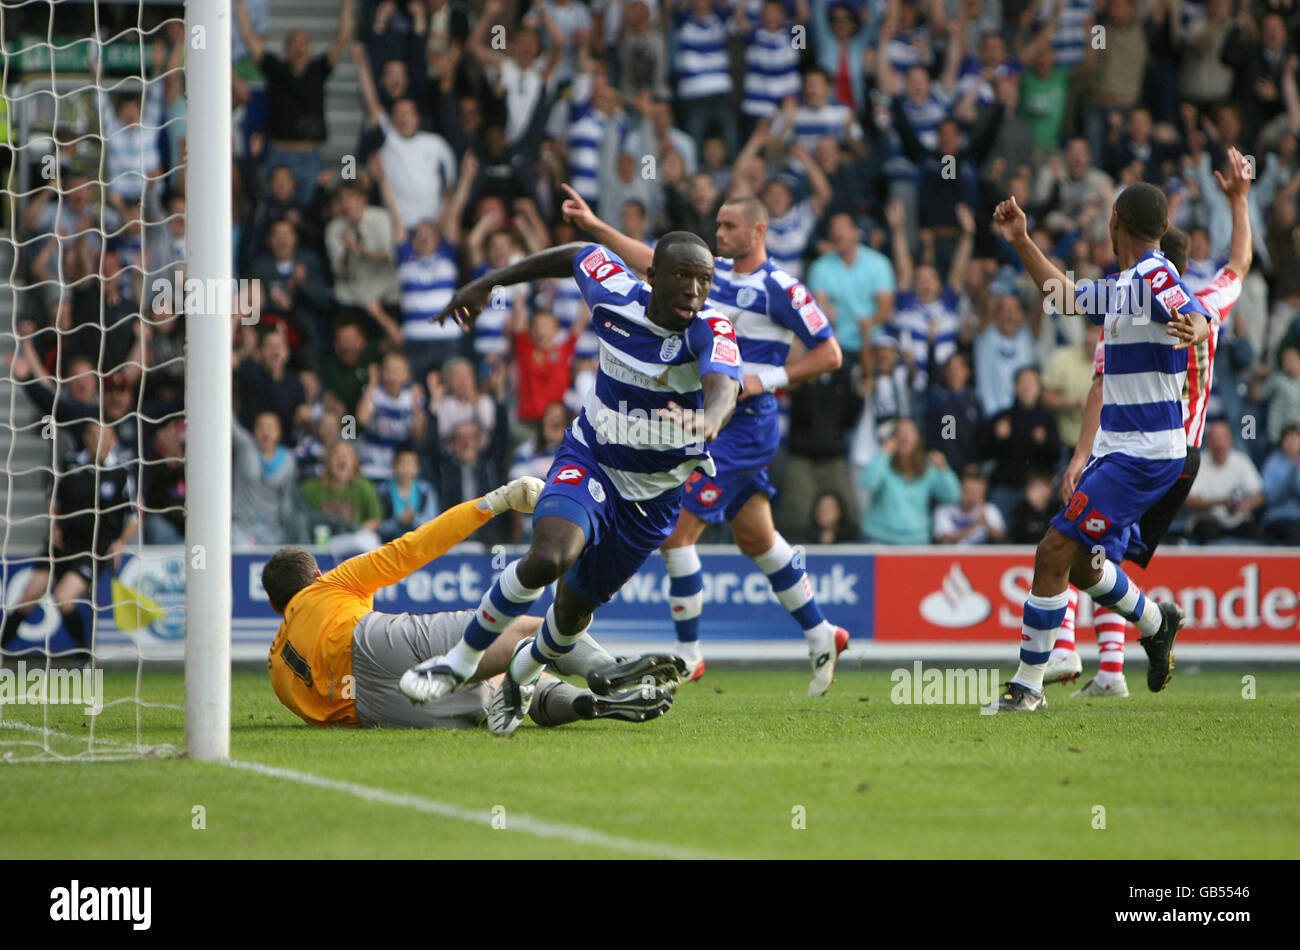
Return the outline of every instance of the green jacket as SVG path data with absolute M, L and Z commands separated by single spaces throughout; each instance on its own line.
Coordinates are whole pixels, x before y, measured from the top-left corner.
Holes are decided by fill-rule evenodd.
M 931 543 L 931 507 L 933 502 L 956 503 L 961 495 L 960 481 L 954 472 L 946 466 L 941 469 L 928 462 L 922 474 L 914 479 L 904 479 L 890 464 L 890 457 L 882 452 L 876 455 L 863 472 L 862 482 L 872 496 L 862 523 L 863 535 L 870 541 L 903 545 L 925 545 Z

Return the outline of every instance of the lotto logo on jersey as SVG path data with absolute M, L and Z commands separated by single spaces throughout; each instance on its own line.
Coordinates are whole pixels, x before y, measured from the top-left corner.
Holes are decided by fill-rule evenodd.
M 810 334 L 817 334 L 827 327 L 829 322 L 824 313 L 815 301 L 810 301 L 797 311 Z
M 1093 508 L 1080 524 L 1080 531 L 1092 538 L 1099 539 L 1104 536 L 1112 524 L 1111 520 Z
M 715 337 L 711 357 L 711 361 L 716 364 L 730 366 L 740 366 L 740 361 L 739 347 L 734 340 L 723 337 Z
M 577 466 L 566 466 L 558 472 L 553 481 L 556 483 L 577 484 L 581 482 L 588 472 L 584 469 Z
M 734 325 L 728 320 L 724 318 L 709 318 L 709 322 L 715 334 L 721 336 L 734 337 L 735 333 Z
M 712 482 L 708 482 L 700 488 L 696 497 L 699 504 L 704 507 L 710 507 L 718 501 L 722 494 L 721 489 Z
M 787 293 L 794 309 L 798 310 L 810 302 L 811 298 L 806 288 L 800 283 L 796 283 L 787 289 Z
M 609 259 L 602 249 L 596 249 L 589 254 L 582 261 L 580 265 L 583 271 L 598 282 L 602 282 L 612 275 L 623 269 Z

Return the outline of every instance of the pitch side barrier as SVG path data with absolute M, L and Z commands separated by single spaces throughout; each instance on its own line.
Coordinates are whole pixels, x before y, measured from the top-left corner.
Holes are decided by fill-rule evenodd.
M 918 659 L 1000 660 L 1015 656 L 1022 605 L 1029 591 L 1034 550 L 1027 546 L 991 546 L 976 548 L 839 545 L 797 548 L 826 615 L 853 633 L 850 660 L 890 662 Z M 1177 599 L 1189 620 L 1179 639 L 1179 660 L 1222 663 L 1263 662 L 1300 663 L 1300 549 L 1271 547 L 1163 548 L 1148 570 L 1125 566 L 1151 597 Z M 126 557 L 118 573 L 99 578 L 96 641 L 102 662 L 184 659 L 185 567 L 181 548 L 147 547 Z M 710 660 L 802 662 L 806 648 L 787 613 L 776 603 L 763 573 L 731 546 L 702 546 L 704 610 L 701 631 Z M 473 608 L 504 565 L 524 552 L 520 547 L 461 546 L 376 596 L 376 609 L 392 612 Z M 674 643 L 667 603 L 668 581 L 662 560 L 656 555 L 597 616 L 596 634 L 624 652 Z M 239 662 L 263 662 L 280 619 L 269 609 L 259 576 L 270 549 L 236 549 L 233 554 L 232 658 Z M 22 644 L 64 649 L 71 645 L 51 604 L 33 612 L 20 632 Z M 6 561 L 0 574 L 7 603 L 19 597 L 33 560 Z M 1086 659 L 1096 647 L 1091 630 L 1092 605 L 1086 595 L 1079 598 L 1078 641 Z M 316 552 L 324 571 L 336 560 L 323 550 Z M 543 595 L 533 613 L 543 612 L 549 595 Z M 1131 659 L 1142 663 L 1141 651 L 1133 649 Z

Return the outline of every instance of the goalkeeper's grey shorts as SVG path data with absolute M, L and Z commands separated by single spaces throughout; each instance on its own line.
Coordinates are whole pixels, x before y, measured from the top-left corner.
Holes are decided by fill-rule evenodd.
M 491 693 L 488 683 L 476 683 L 448 696 L 424 705 L 413 704 L 397 687 L 404 671 L 429 658 L 447 653 L 460 639 L 475 611 L 465 610 L 423 614 L 392 614 L 372 612 L 363 616 L 354 628 L 352 651 L 355 709 L 362 727 L 415 728 L 467 728 L 475 726 L 484 720 Z

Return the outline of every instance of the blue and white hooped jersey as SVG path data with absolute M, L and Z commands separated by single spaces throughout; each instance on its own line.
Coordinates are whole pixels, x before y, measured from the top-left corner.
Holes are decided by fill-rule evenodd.
M 454 295 L 459 279 L 459 268 L 456 247 L 444 238 L 440 238 L 439 243 L 432 254 L 422 257 L 416 253 L 409 238 L 396 248 L 397 272 L 400 286 L 402 314 L 402 335 L 404 339 L 414 341 L 444 340 L 460 338 L 462 331 L 454 320 L 448 319 L 442 324 L 431 320 L 445 309 Z
M 1066 0 L 1052 38 L 1053 64 L 1057 67 L 1073 68 L 1085 59 L 1087 46 L 1090 40 L 1088 21 L 1094 17 L 1094 0 Z M 1059 0 L 1042 0 L 1033 22 L 1037 28 L 1049 21 Z
M 406 385 L 396 396 L 392 396 L 381 386 L 375 386 L 372 396 L 374 415 L 370 425 L 365 428 L 360 446 L 361 474 L 366 478 L 379 480 L 391 477 L 397 450 L 411 444 L 415 422 L 415 413 L 424 411 L 416 397 L 414 386 Z
M 675 333 L 654 324 L 645 312 L 652 291 L 609 248 L 592 243 L 574 257 L 574 276 L 592 313 L 592 328 L 599 342 L 599 373 L 571 430 L 575 438 L 587 447 L 624 499 L 634 501 L 654 498 L 681 486 L 694 469 L 703 468 L 712 475 L 716 470 L 705 448 L 678 425 L 659 417 L 671 401 L 686 409 L 698 411 L 703 407 L 702 375 L 720 373 L 741 382 L 740 349 L 730 320 L 707 305 L 683 333 Z
M 675 16 L 676 46 L 674 64 L 677 80 L 678 98 L 687 99 L 729 94 L 732 90 L 729 55 L 727 45 L 730 30 L 728 21 L 715 9 L 702 18 L 697 18 L 691 10 L 678 10 Z
M 746 116 L 761 117 L 775 114 L 786 97 L 800 94 L 801 82 L 799 70 L 800 52 L 791 41 L 791 31 L 784 27 L 774 32 L 759 28 L 752 30 L 746 40 L 744 92 L 741 109 Z
M 917 369 L 913 387 L 919 391 L 924 390 L 958 348 L 961 296 L 952 288 L 946 285 L 938 298 L 928 303 L 921 301 L 914 292 L 899 293 L 885 333 L 896 340 L 903 354 L 910 354 Z
M 570 90 L 567 133 L 569 182 L 582 198 L 595 203 L 600 199 L 599 173 L 602 144 L 611 125 L 621 141 L 626 131 L 626 122 L 618 117 L 604 115 L 595 109 L 592 99 L 592 79 L 589 73 L 576 76 Z
M 1209 320 L 1209 313 L 1179 277 L 1174 267 L 1160 251 L 1151 249 L 1131 267 L 1102 281 L 1076 287 L 1078 308 L 1094 323 L 1104 325 L 1105 369 L 1100 427 L 1092 451 L 1097 456 L 1116 453 L 1143 459 L 1169 460 L 1186 457 L 1186 441 L 1183 416 L 1183 393 L 1188 364 L 1187 350 L 1174 348 L 1176 340 L 1165 332 L 1173 310 L 1202 313 Z
M 474 350 L 481 357 L 499 356 L 507 350 L 505 331 L 513 309 L 516 296 L 523 295 L 526 309 L 532 298 L 532 284 L 517 284 L 503 286 L 494 292 L 486 308 L 479 314 L 474 323 Z M 493 270 L 486 262 L 475 268 L 471 276 L 475 279 Z M 508 263 L 512 264 L 522 259 L 522 255 L 512 255 Z
M 792 341 L 797 336 L 809 350 L 835 336 L 831 323 L 804 285 L 769 259 L 750 273 L 736 273 L 733 259 L 716 258 L 714 279 L 708 299 L 710 305 L 733 322 L 746 374 L 754 374 L 767 367 L 785 367 Z M 777 412 L 775 394 L 765 393 L 745 400 L 738 405 L 736 416 Z

